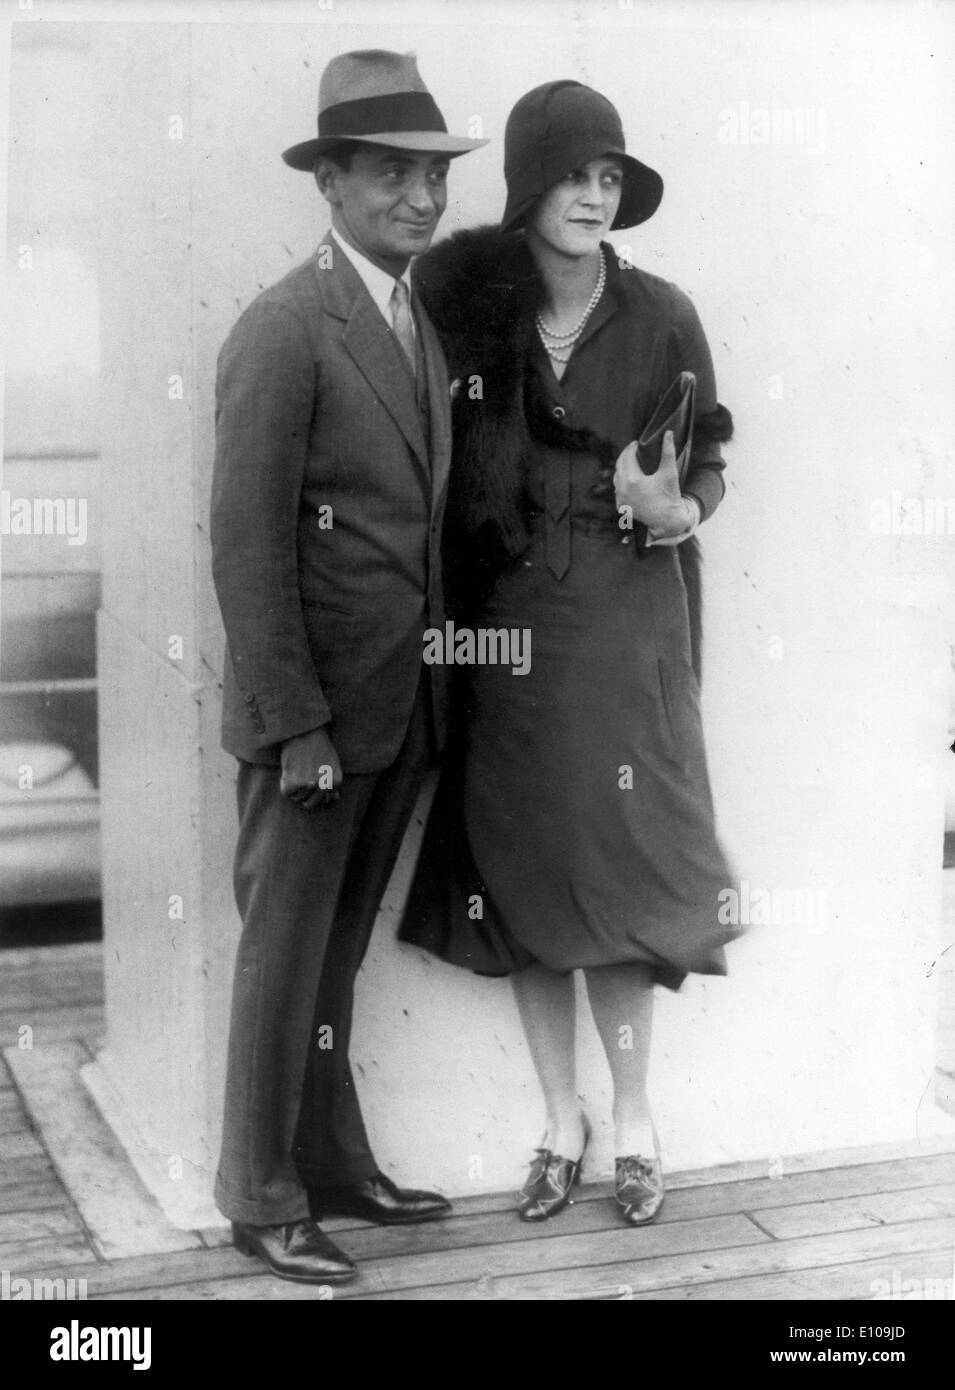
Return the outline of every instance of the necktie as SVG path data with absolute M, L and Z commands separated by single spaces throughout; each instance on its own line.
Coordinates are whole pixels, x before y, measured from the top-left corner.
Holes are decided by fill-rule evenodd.
M 394 332 L 405 354 L 412 372 L 416 372 L 415 338 L 409 301 L 408 287 L 403 280 L 397 279 L 390 302 Z

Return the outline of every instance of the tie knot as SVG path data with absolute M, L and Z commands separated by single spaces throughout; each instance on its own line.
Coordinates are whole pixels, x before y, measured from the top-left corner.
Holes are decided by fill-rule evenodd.
M 410 297 L 406 282 L 402 279 L 396 279 L 392 294 L 392 298 L 396 308 L 408 306 Z

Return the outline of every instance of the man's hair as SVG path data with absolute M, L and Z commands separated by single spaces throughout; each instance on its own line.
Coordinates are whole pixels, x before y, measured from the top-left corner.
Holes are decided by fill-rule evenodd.
M 331 147 L 316 157 L 313 172 L 317 173 L 321 160 L 327 159 L 337 166 L 341 171 L 346 172 L 350 170 L 354 154 L 360 147 L 362 142 L 354 140 L 342 142 Z

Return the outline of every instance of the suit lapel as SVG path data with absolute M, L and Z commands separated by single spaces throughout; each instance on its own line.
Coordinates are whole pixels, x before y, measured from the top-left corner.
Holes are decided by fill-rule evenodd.
M 398 354 L 400 350 L 382 315 L 374 303 L 353 266 L 330 238 L 326 236 L 316 255 L 316 270 L 323 292 L 325 311 L 345 321 L 342 339 L 343 345 L 378 397 L 411 447 L 426 477 L 430 480 L 428 452 L 409 375 Z M 331 265 L 322 269 L 320 253 L 331 251 Z

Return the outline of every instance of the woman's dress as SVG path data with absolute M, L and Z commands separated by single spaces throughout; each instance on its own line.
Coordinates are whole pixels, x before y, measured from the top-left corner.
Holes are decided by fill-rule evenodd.
M 509 664 L 476 664 L 456 671 L 464 717 L 461 746 L 450 760 L 432 816 L 401 935 L 484 973 L 505 973 L 535 960 L 557 971 L 635 961 L 649 962 L 660 981 L 675 988 L 687 971 L 726 973 L 722 945 L 737 933 L 720 922 L 721 893 L 733 880 L 716 835 L 701 721 L 699 683 L 693 666 L 687 593 L 677 547 L 640 548 L 638 534 L 621 526 L 612 488 L 592 491 L 606 474 L 597 455 L 534 440 L 527 463 L 531 544 L 505 569 L 469 620 L 474 629 L 518 630 L 530 668 L 521 675 Z M 671 285 L 638 271 L 619 270 L 611 255 L 608 285 L 559 382 L 539 341 L 529 351 L 536 395 L 563 427 L 589 430 L 619 451 L 638 434 L 665 389 L 681 369 L 697 375 L 697 413 L 717 408 L 710 354 L 691 302 Z M 695 448 L 685 486 L 708 516 L 723 493 L 719 446 L 703 442 Z M 444 874 L 447 891 L 435 896 L 434 884 Z

